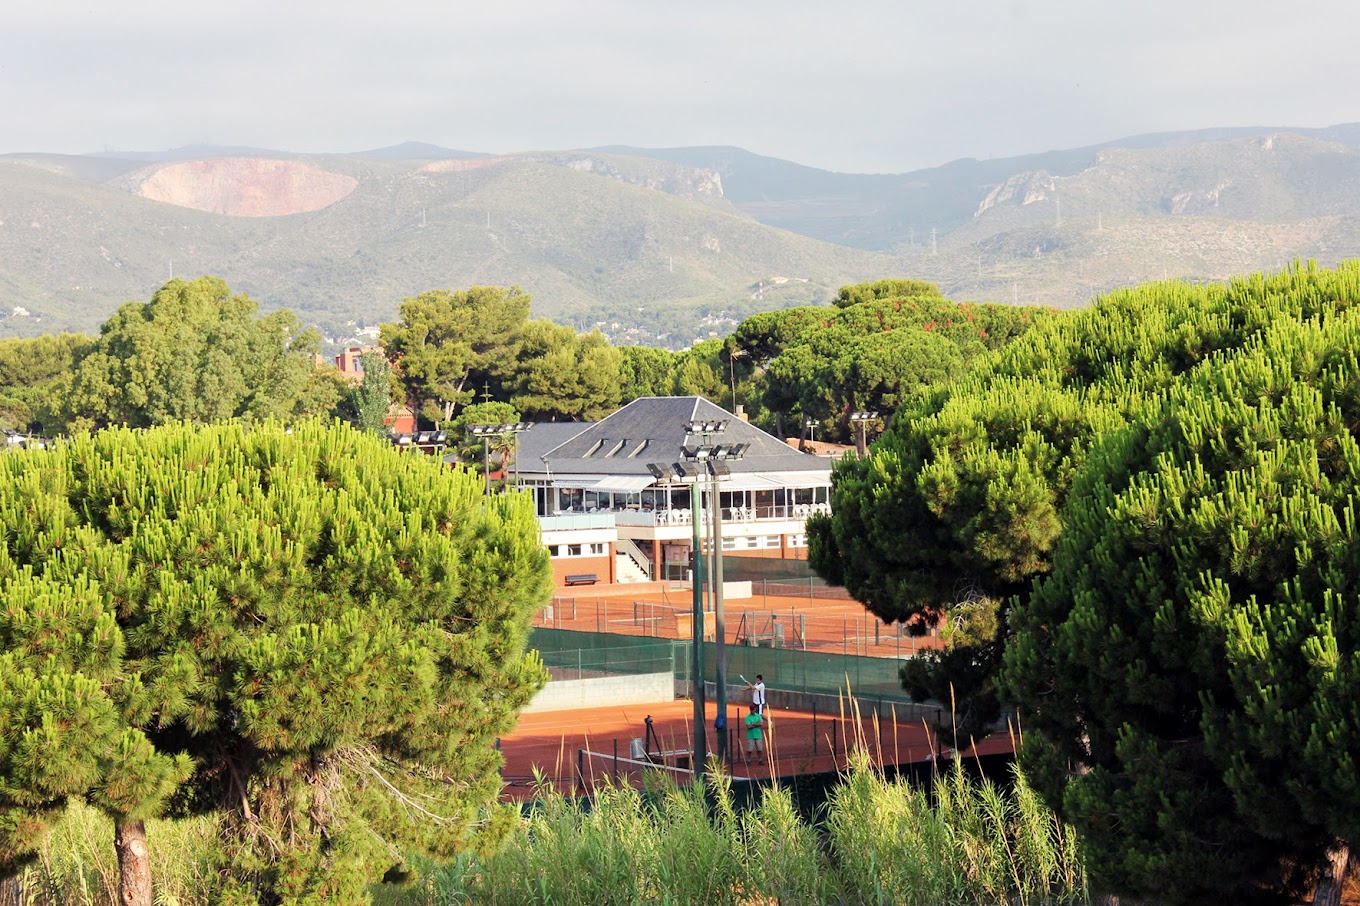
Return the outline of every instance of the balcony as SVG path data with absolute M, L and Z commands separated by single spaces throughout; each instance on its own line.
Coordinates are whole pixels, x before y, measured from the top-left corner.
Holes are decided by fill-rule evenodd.
M 599 511 L 591 513 L 564 512 L 550 516 L 539 516 L 538 520 L 543 531 L 558 531 L 588 529 L 605 529 L 615 527 L 618 513 L 611 511 Z
M 740 507 L 723 508 L 722 517 L 724 523 L 731 524 L 758 522 L 776 522 L 801 521 L 815 513 L 830 513 L 830 506 L 826 504 L 798 504 L 785 506 Z M 613 512 L 618 526 L 687 526 L 692 524 L 692 513 L 690 509 L 677 508 L 666 510 L 629 509 Z

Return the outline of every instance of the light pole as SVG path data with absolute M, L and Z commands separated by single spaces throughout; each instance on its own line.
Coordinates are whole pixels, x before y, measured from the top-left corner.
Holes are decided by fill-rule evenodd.
M 533 426 L 529 423 L 510 423 L 506 424 L 484 424 L 468 426 L 469 434 L 482 438 L 484 446 L 484 461 L 485 495 L 490 496 L 489 442 L 492 437 L 513 437 L 522 432 L 528 430 Z
M 691 658 L 693 717 L 693 736 L 691 765 L 695 782 L 701 778 L 706 760 L 706 734 L 705 693 L 703 673 L 703 631 L 704 617 L 702 584 L 703 561 L 701 549 L 701 526 L 702 522 L 698 486 L 698 476 L 696 472 L 690 485 L 690 496 L 693 531 L 691 560 L 692 598 L 692 654 Z M 674 475 L 686 476 L 688 470 L 679 463 L 670 466 L 650 462 L 647 467 L 651 474 L 669 486 Z
M 728 420 L 715 421 L 692 421 L 685 424 L 686 434 L 699 439 L 694 446 L 687 445 L 681 450 L 685 459 L 699 467 L 695 475 L 696 480 L 706 472 L 710 477 L 710 508 L 712 527 L 710 541 L 713 559 L 710 577 L 715 625 L 716 751 L 720 765 L 724 763 L 727 756 L 727 685 L 723 577 L 721 505 L 718 489 L 719 478 L 731 476 L 729 462 L 743 457 L 747 444 L 720 445 L 710 443 L 711 436 L 725 432 Z M 694 510 L 696 523 L 701 519 L 701 507 Z
M 867 423 L 878 418 L 878 412 L 871 410 L 866 411 L 855 411 L 850 416 L 850 420 L 855 426 L 857 455 L 863 459 L 867 453 L 867 443 L 866 439 Z

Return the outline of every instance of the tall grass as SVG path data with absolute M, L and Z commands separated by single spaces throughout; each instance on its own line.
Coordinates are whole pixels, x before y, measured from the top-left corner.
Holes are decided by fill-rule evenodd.
M 715 904 L 719 906 L 830 904 L 1005 904 L 1015 906 L 1089 903 L 1085 873 L 1073 835 L 1041 802 L 1018 771 L 1008 786 L 969 777 L 957 759 L 934 778 L 933 791 L 881 775 L 861 744 L 817 821 L 802 819 L 788 790 L 774 785 L 761 791 L 749 808 L 738 810 L 730 783 L 724 776 L 683 788 L 661 775 L 649 776 L 642 790 L 606 784 L 592 801 L 568 799 L 543 782 L 530 812 L 515 816 L 503 845 L 493 853 L 468 853 L 445 865 L 412 859 L 415 881 L 404 887 L 384 886 L 374 890 L 375 906 L 461 906 L 465 904 Z M 111 825 L 98 811 L 76 804 L 53 834 L 39 862 L 24 873 L 24 906 L 111 906 L 117 901 Z M 158 906 L 197 906 L 204 903 L 214 836 L 211 821 L 155 822 L 148 827 Z
M 605 785 L 590 804 L 568 799 L 544 784 L 533 809 L 499 852 L 476 865 L 462 864 L 456 876 L 433 873 L 425 886 L 425 904 L 459 903 L 459 896 L 475 902 L 581 904 L 733 904 L 759 902 L 826 903 L 826 862 L 812 828 L 800 820 L 786 791 L 769 792 L 757 807 L 738 816 L 729 783 L 724 777 L 682 788 L 659 775 L 649 778 L 643 790 Z M 447 888 L 449 881 L 460 885 L 456 895 Z
M 500 851 L 482 860 L 466 860 L 427 875 L 423 887 L 412 894 L 411 906 L 446 906 L 453 903 L 840 904 L 1081 904 L 1089 902 L 1083 868 L 1071 833 L 1045 808 L 1018 772 L 1009 787 L 970 778 L 958 760 L 936 777 L 933 795 L 904 781 L 884 779 L 862 746 L 854 755 L 821 820 L 812 824 L 800 818 L 787 789 L 767 787 L 753 806 L 738 815 L 729 784 L 723 777 L 683 789 L 658 774 L 643 791 L 606 786 L 592 803 L 567 799 L 544 786 L 536 804 Z
M 899 781 L 887 781 L 871 767 L 862 752 L 854 756 L 844 783 L 834 791 L 825 825 L 830 846 L 849 901 L 870 904 L 1026 904 L 1087 903 L 1086 875 L 1072 835 L 1039 800 L 1017 770 L 1011 788 L 1004 790 L 988 778 L 970 779 L 958 759 L 935 778 L 933 803 L 923 790 Z
M 36 863 L 26 868 L 19 877 L 22 906 L 116 906 L 119 902 L 117 865 L 112 821 L 103 813 L 75 800 L 52 832 Z M 207 818 L 180 821 L 154 820 L 146 824 L 155 899 L 158 906 L 188 906 L 204 902 L 212 855 L 216 848 L 215 825 Z

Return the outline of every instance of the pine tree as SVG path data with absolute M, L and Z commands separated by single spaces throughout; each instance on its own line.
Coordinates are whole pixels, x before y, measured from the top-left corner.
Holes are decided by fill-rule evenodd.
M 398 847 L 448 856 L 467 841 L 476 808 L 494 799 L 499 789 L 494 742 L 544 680 L 541 663 L 525 649 L 529 615 L 549 593 L 550 570 L 531 509 L 514 494 L 484 500 L 479 479 L 340 425 L 268 423 L 105 431 L 48 449 L 0 455 L 0 840 L 0 871 L 30 856 L 44 828 L 71 796 L 86 796 L 135 837 L 142 819 L 159 811 L 217 813 L 223 825 L 223 896 L 241 903 L 363 902 Z M 124 879 L 145 868 L 125 860 Z
M 995 700 L 989 684 L 1004 642 L 1008 600 L 1026 596 L 1034 580 L 1047 574 L 1064 527 L 1063 507 L 1091 451 L 1154 406 L 1201 363 L 1246 345 L 1281 319 L 1298 322 L 1348 311 L 1360 300 L 1360 262 L 1347 262 L 1330 271 L 1310 265 L 1200 287 L 1176 282 L 1149 285 L 1099 298 L 1089 309 L 1045 318 L 956 381 L 934 387 L 900 410 L 867 459 L 846 459 L 835 468 L 831 516 L 809 521 L 809 558 L 822 576 L 841 583 L 882 620 L 931 619 L 961 601 L 994 608 L 999 636 L 987 641 L 967 636 L 969 650 L 916 665 L 914 686 L 948 701 L 951 687 L 960 699 Z M 952 674 L 950 659 L 964 668 Z
M 1360 314 L 1349 307 L 1359 297 L 1353 268 L 1345 282 L 1332 275 L 1290 275 L 1297 301 L 1321 303 L 1318 315 L 1302 319 L 1289 307 L 1236 348 L 1213 354 L 1094 452 L 1069 497 L 1051 574 L 1013 611 L 1002 685 L 1020 705 L 1029 775 L 1082 835 L 1097 884 L 1168 903 L 1290 901 L 1360 832 L 1360 793 L 1355 760 L 1360 748 L 1360 549 L 1355 507 L 1360 495 L 1360 393 Z

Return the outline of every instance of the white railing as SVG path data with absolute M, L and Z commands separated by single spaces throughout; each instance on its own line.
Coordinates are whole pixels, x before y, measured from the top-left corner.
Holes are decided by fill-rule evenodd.
M 564 514 L 538 517 L 541 529 L 545 531 L 560 530 L 583 529 L 610 528 L 616 526 L 615 513 L 609 512 L 598 512 L 589 514 Z
M 830 513 L 829 504 L 800 504 L 798 505 L 746 507 L 723 507 L 722 518 L 727 523 L 803 520 L 815 513 Z M 653 510 L 630 510 L 614 511 L 617 525 L 650 526 L 687 526 L 692 524 L 692 514 L 689 509 Z

